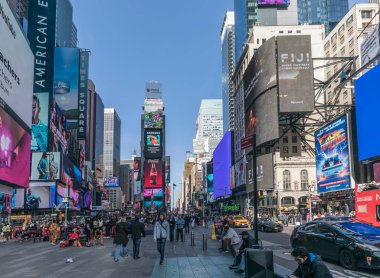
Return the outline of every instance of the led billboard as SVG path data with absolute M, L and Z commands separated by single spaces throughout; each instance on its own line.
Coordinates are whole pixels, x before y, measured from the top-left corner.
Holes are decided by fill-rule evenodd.
M 11 198 L 10 194 L 0 192 L 0 214 L 2 214 L 4 212 L 10 213 L 12 208 L 11 203 Z
M 380 73 L 380 65 L 377 65 L 358 79 L 355 82 L 356 119 L 358 146 L 358 155 L 360 161 L 367 160 L 377 160 L 380 156 L 380 130 L 378 122 L 379 117 L 380 97 L 380 90 L 379 92 L 380 83 L 379 79 Z
M 280 112 L 284 113 L 305 113 L 314 111 L 314 87 L 313 66 L 311 48 L 311 39 L 310 35 L 296 35 L 292 36 L 278 36 L 277 41 L 278 77 L 278 82 L 279 100 Z
M 163 201 L 156 201 L 150 200 L 152 201 L 144 201 L 143 205 L 145 209 L 154 209 L 161 208 L 163 205 Z
M 119 185 L 119 178 L 117 177 L 105 177 L 104 180 L 104 186 L 109 187 L 118 187 Z
M 25 189 L 17 188 L 18 189 L 13 189 L 12 197 L 11 202 L 12 209 L 23 209 L 24 207 Z
M 87 50 L 80 50 L 80 54 L 79 87 L 78 111 L 78 138 L 86 138 L 87 124 L 87 110 L 88 102 L 87 104 L 88 98 L 88 85 L 89 63 L 89 58 L 90 52 Z
M 2 99 L 20 118 L 26 125 L 29 129 L 31 126 L 31 121 L 32 109 L 31 105 L 33 96 L 33 72 L 34 58 L 28 42 L 21 28 L 9 6 L 6 0 L 0 0 L 0 74 L 0 103 Z
M 162 156 L 162 139 L 163 132 L 162 134 L 162 129 L 145 129 L 144 134 L 145 132 L 145 158 L 161 158 Z
M 270 190 L 274 188 L 274 177 L 273 170 L 274 168 L 272 154 L 266 154 L 257 157 L 257 186 L 259 190 L 265 189 L 266 190 Z
M 49 102 L 49 94 L 45 93 L 34 93 L 33 97 L 32 108 L 32 132 L 31 151 L 39 151 L 44 152 L 48 150 L 48 124 Z
M 32 158 L 31 173 L 30 178 L 32 181 L 43 180 L 59 180 L 61 171 L 61 154 L 58 152 L 32 152 Z
M 70 135 L 67 125 L 68 125 L 66 117 L 60 108 L 55 99 L 54 98 L 51 106 L 50 127 L 50 149 L 54 152 L 61 152 L 66 155 L 68 151 L 68 142 Z
M 30 152 L 31 136 L 26 130 L 27 127 L 19 124 L 14 118 L 9 112 L 5 110 L 0 101 L 0 181 L 13 185 L 17 185 L 23 187 L 28 187 L 29 180 L 30 160 Z
M 146 159 L 144 163 L 144 188 L 162 188 L 163 184 L 163 176 L 162 161 L 159 159 Z
M 315 132 L 316 159 L 317 185 L 318 193 L 324 193 L 338 190 L 349 189 L 350 187 L 350 176 L 349 153 L 347 129 L 347 121 L 346 116 L 341 117 Z
M 82 179 L 82 174 L 78 167 L 65 155 L 63 155 L 62 162 L 62 174 L 61 179 L 64 184 L 68 183 L 70 190 L 79 190 L 81 189 Z
M 144 102 L 144 128 L 163 128 L 163 103 L 162 99 L 145 99 Z
M 214 197 L 215 199 L 222 196 L 226 196 L 231 194 L 230 183 L 230 169 L 232 165 L 232 145 L 231 138 L 232 134 L 229 130 L 224 136 L 216 148 L 213 155 L 213 161 L 214 183 Z
M 258 6 L 286 6 L 290 5 L 290 0 L 258 0 L 257 2 Z
M 214 162 L 210 161 L 206 163 L 206 176 L 207 188 L 207 192 L 213 192 L 214 190 L 214 180 L 213 167 L 213 163 Z
M 145 189 L 143 192 L 144 199 L 145 198 L 149 198 L 149 199 L 157 197 L 163 197 L 163 190 L 161 189 Z
M 234 165 L 235 169 L 234 171 L 235 179 L 234 177 L 235 182 L 235 186 L 237 187 L 245 184 L 245 171 L 244 162 L 244 158 L 242 158 Z
M 83 208 L 87 209 L 91 209 L 92 207 L 92 190 L 88 189 L 85 189 L 83 195 Z
M 141 179 L 141 157 L 135 157 L 134 160 L 133 168 L 134 172 L 134 180 L 136 181 L 140 181 Z
M 53 208 L 53 205 L 55 202 L 56 187 L 55 183 L 43 182 L 31 182 L 29 187 L 26 191 L 25 202 L 25 209 L 29 210 Z
M 170 156 L 166 156 L 165 159 L 165 184 L 169 184 L 170 182 Z
M 66 185 L 58 182 L 57 187 L 57 203 L 59 208 L 61 209 L 65 209 L 66 205 L 63 201 L 66 196 L 68 197 L 68 201 L 69 203 L 68 208 L 71 210 L 80 210 L 80 194 L 79 190 L 74 190 L 70 184 L 69 184 L 66 192 Z

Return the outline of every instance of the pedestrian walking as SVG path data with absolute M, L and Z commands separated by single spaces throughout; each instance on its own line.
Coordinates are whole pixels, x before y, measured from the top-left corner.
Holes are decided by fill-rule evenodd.
M 116 228 L 116 232 L 114 240 L 114 244 L 116 244 L 115 250 L 114 253 L 114 261 L 118 263 L 120 256 L 124 257 L 128 257 L 128 251 L 126 247 L 128 243 L 129 239 L 128 238 L 128 233 L 126 221 L 126 217 L 122 216 L 119 222 L 117 223 Z
M 174 233 L 176 225 L 176 221 L 173 215 L 171 215 L 170 218 L 169 222 L 170 228 L 170 242 L 173 242 L 174 240 Z
M 181 238 L 181 242 L 185 241 L 183 239 L 183 231 L 185 224 L 185 222 L 182 216 L 180 215 L 176 222 L 176 241 L 178 242 L 180 236 Z
M 169 224 L 165 219 L 165 215 L 162 213 L 160 213 L 159 218 L 156 222 L 154 228 L 154 234 L 153 232 L 154 239 L 157 243 L 157 249 L 160 254 L 160 264 L 162 265 L 164 260 L 164 256 L 166 240 L 168 236 L 169 228 L 170 230 Z
M 140 249 L 141 240 L 141 236 L 145 237 L 145 225 L 142 223 L 140 221 L 138 216 L 136 216 L 134 221 L 132 222 L 131 227 L 131 234 L 133 242 L 133 258 L 136 259 L 140 259 L 139 253 Z
M 189 216 L 187 214 L 184 219 L 185 223 L 185 232 L 188 233 L 190 232 L 190 224 L 191 220 Z

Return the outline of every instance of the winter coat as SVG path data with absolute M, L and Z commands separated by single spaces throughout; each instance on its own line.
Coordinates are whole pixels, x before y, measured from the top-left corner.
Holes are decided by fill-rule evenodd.
M 185 224 L 185 223 L 184 219 L 180 218 L 176 221 L 176 229 L 181 230 L 184 228 Z
M 128 244 L 129 238 L 128 240 L 127 224 L 124 222 L 119 222 L 116 226 L 116 232 L 114 240 L 114 243 L 118 245 L 121 244 Z
M 131 229 L 132 239 L 141 239 L 142 234 L 145 238 L 145 228 L 143 222 L 142 224 L 139 220 L 135 220 L 132 222 Z
M 169 223 L 165 220 L 161 222 L 159 219 L 158 221 L 156 221 L 153 234 L 155 240 L 158 239 L 164 238 L 165 240 L 168 236 L 168 234 L 170 230 Z
M 306 261 L 306 264 L 299 265 L 298 268 L 294 271 L 293 275 L 297 277 L 308 278 L 333 278 L 333 277 L 326 265 L 323 263 L 319 256 L 316 255 L 312 253 L 309 253 L 309 259 L 307 263 Z

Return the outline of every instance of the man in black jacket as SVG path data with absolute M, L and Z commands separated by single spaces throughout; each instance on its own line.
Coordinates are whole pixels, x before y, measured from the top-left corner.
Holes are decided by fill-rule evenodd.
M 291 254 L 295 259 L 299 265 L 297 269 L 293 273 L 289 278 L 296 278 L 300 277 L 305 278 L 333 278 L 332 274 L 327 267 L 322 261 L 319 256 L 308 252 L 306 248 L 302 247 L 298 247 L 293 250 Z
M 234 272 L 239 273 L 241 274 L 245 272 L 245 250 L 248 248 L 253 248 L 255 247 L 255 243 L 254 238 L 247 232 L 249 231 L 244 231 L 240 234 L 242 237 L 242 243 L 240 247 L 236 253 L 235 262 L 231 267 L 230 265 L 230 269 L 235 269 L 240 268 Z
M 123 215 L 118 223 L 117 222 L 116 228 L 116 232 L 114 240 L 114 244 L 116 244 L 116 246 L 114 254 L 114 262 L 118 262 L 121 255 L 122 254 L 126 254 L 122 257 L 126 257 L 128 256 L 127 252 L 128 252 L 126 247 L 128 243 L 129 239 L 128 238 L 128 234 L 125 215 L 124 217 Z
M 137 215 L 131 225 L 131 232 L 133 243 L 133 257 L 134 259 L 138 259 L 140 258 L 139 253 L 141 241 L 141 236 L 145 237 L 145 231 L 144 224 L 139 221 L 139 217 Z

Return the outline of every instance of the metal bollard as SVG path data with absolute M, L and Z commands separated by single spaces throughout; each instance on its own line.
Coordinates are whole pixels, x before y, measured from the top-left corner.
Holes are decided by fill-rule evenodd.
M 205 234 L 203 234 L 203 251 L 207 250 L 207 235 Z
M 191 246 L 192 246 L 196 245 L 194 243 L 194 233 L 192 230 L 191 235 Z

